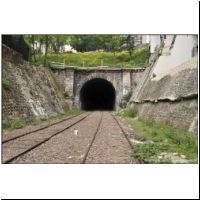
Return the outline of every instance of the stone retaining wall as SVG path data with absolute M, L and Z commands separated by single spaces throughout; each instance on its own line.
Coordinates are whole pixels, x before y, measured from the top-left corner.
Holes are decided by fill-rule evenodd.
M 198 110 L 198 78 L 197 57 L 195 57 L 190 60 L 176 67 L 167 73 L 163 74 L 158 77 L 149 77 L 145 85 L 142 89 L 138 90 L 136 95 L 140 97 L 136 99 L 134 95 L 131 98 L 129 105 L 137 108 L 139 116 L 144 118 L 161 122 L 165 122 L 171 125 L 179 130 L 193 132 L 196 136 L 198 133 L 198 120 L 197 116 Z
M 171 125 L 180 131 L 189 131 L 195 133 L 196 136 L 198 131 L 197 128 L 197 115 L 198 103 L 197 99 L 190 99 L 186 100 L 187 99 L 176 102 L 166 101 L 162 101 L 155 103 L 150 102 L 138 103 L 134 104 L 134 106 L 138 111 L 138 116 L 149 120 L 153 120 L 159 122 L 163 122 Z
M 51 73 L 45 68 L 41 66 L 36 66 L 28 62 L 24 61 L 22 55 L 15 51 L 4 45 L 3 44 L 2 53 L 2 79 L 9 81 L 9 88 L 2 88 L 2 108 L 3 120 L 6 120 L 18 118 L 31 118 L 39 116 L 44 116 L 51 115 L 59 113 L 63 113 L 66 108 L 67 110 L 67 105 L 64 101 L 64 99 L 60 93 L 53 78 Z

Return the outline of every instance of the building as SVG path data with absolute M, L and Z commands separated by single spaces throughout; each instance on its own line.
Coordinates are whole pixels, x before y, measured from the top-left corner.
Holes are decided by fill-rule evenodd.
M 149 35 L 135 35 L 134 40 L 134 46 L 137 46 L 135 47 L 140 46 L 144 44 L 149 44 Z
M 197 56 L 198 52 L 198 39 L 197 35 L 150 35 L 150 52 L 153 53 L 160 47 L 163 47 L 162 50 L 161 54 L 155 65 L 154 70 L 154 75 L 158 75 L 166 73 L 173 68 L 178 66 L 185 62 L 190 60 L 193 57 Z

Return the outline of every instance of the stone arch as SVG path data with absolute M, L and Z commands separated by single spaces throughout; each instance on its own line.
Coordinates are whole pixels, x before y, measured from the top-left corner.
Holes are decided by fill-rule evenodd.
M 103 79 L 111 83 L 115 89 L 115 86 L 112 81 L 112 79 L 108 78 L 108 76 L 106 74 L 102 73 L 93 73 L 87 76 L 85 76 L 85 78 L 80 81 L 79 86 L 78 85 L 76 89 L 78 94 L 80 94 L 80 91 L 83 85 L 87 82 L 93 79 L 99 79 L 97 78 L 102 79 Z

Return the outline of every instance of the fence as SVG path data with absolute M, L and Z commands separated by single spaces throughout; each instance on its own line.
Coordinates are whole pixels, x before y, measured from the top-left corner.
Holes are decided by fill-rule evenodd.
M 65 62 L 61 63 L 57 62 L 48 62 L 48 66 L 51 68 L 57 68 L 61 69 L 65 68 Z

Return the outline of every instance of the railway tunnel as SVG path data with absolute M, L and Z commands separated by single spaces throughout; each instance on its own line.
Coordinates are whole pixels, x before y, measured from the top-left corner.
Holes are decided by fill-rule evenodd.
M 114 86 L 108 81 L 104 79 L 99 78 L 95 78 L 86 82 L 82 87 L 80 93 L 81 109 L 84 110 L 92 111 L 95 110 L 114 110 L 115 106 L 115 101 L 116 95 Z

